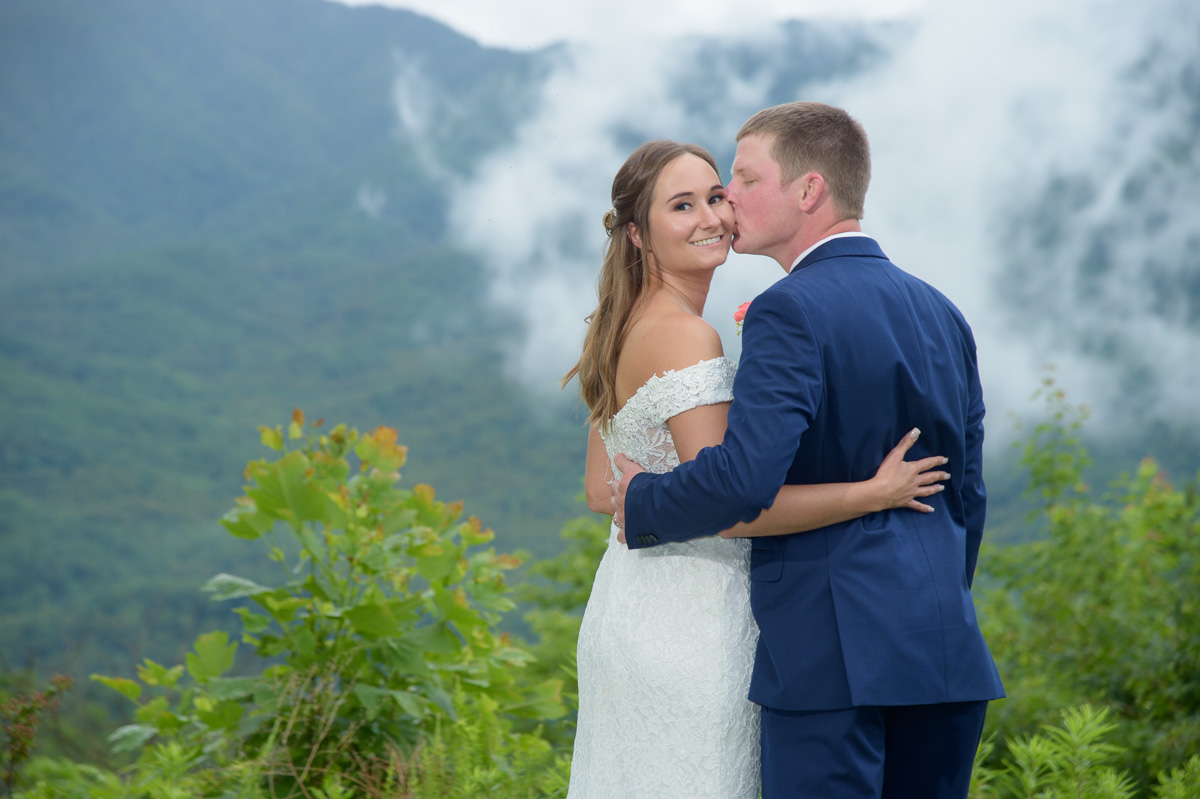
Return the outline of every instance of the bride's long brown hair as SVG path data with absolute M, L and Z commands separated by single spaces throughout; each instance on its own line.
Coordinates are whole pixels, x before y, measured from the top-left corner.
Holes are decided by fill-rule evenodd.
M 646 256 L 651 246 L 649 213 L 657 180 L 665 168 L 681 155 L 690 154 L 703 159 L 719 174 L 715 160 L 705 149 L 696 145 L 666 140 L 646 142 L 632 153 L 616 174 L 612 186 L 612 207 L 602 218 L 609 237 L 598 280 L 598 305 L 586 319 L 588 327 L 579 361 L 566 374 L 560 383 L 564 386 L 578 375 L 581 394 L 590 411 L 588 421 L 606 430 L 613 415 L 619 410 L 616 389 L 617 362 L 630 326 L 644 307 L 651 266 Z M 628 233 L 631 222 L 640 233 L 644 249 L 634 245 Z

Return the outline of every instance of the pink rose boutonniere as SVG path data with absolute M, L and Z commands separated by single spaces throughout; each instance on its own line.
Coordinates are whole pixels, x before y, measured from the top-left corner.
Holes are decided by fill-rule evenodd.
M 733 317 L 737 327 L 737 334 L 740 335 L 742 331 L 742 327 L 744 319 L 751 302 L 747 301 L 739 306 L 733 315 Z

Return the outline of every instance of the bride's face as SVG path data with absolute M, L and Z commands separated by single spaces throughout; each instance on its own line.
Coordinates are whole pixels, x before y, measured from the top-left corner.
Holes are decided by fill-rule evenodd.
M 662 171 L 655 185 L 652 204 L 649 212 L 650 248 L 659 268 L 671 272 L 714 269 L 727 260 L 734 224 L 733 211 L 726 200 L 724 187 L 717 173 L 702 159 L 691 154 L 685 154 L 674 160 Z M 638 247 L 646 244 L 634 229 L 629 233 Z

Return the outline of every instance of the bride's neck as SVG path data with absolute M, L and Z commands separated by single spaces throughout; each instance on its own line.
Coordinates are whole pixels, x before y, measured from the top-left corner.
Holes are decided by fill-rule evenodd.
M 649 290 L 649 299 L 654 302 L 656 299 L 667 300 L 686 311 L 698 316 L 702 316 L 713 274 L 709 273 L 682 275 L 667 273 L 661 273 L 652 278 Z

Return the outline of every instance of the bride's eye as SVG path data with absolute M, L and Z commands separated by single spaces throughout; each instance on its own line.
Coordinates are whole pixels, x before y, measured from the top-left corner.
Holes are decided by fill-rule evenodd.
M 689 210 L 692 206 L 690 202 L 681 202 L 676 205 L 674 210 L 679 211 L 684 211 Z
M 722 193 L 718 193 L 709 198 L 709 205 L 715 205 L 719 204 L 725 200 L 725 195 Z

